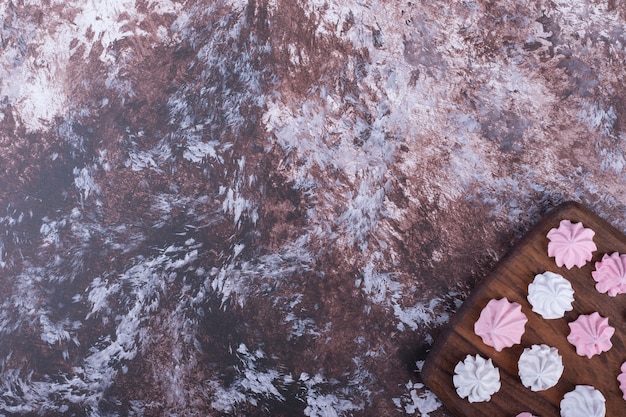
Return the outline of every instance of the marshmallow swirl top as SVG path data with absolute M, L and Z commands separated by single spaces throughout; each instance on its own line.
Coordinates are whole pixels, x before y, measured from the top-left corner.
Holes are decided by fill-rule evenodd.
M 596 312 L 589 315 L 580 315 L 574 322 L 568 323 L 570 329 L 570 333 L 566 339 L 575 347 L 578 355 L 590 358 L 595 355 L 610 350 L 612 347 L 611 337 L 615 334 L 615 328 L 608 324 L 608 319 L 601 316 Z
M 556 348 L 543 344 L 541 345 L 532 345 L 531 348 L 525 348 L 518 361 L 518 370 L 521 381 L 523 385 L 536 392 L 548 389 L 556 385 L 562 375 L 564 368 L 561 357 Z
M 475 333 L 480 336 L 486 345 L 494 347 L 497 351 L 501 351 L 503 348 L 512 346 L 519 343 L 525 330 L 525 325 L 528 319 L 521 310 L 521 304 L 514 302 L 510 302 L 505 298 L 497 300 L 491 299 L 481 312 L 479 317 L 474 326 Z
M 462 398 L 467 398 L 470 403 L 489 401 L 492 395 L 499 391 L 501 386 L 499 370 L 493 364 L 491 359 L 486 359 L 478 355 L 473 356 L 467 355 L 464 361 L 458 362 L 454 370 L 453 383 L 456 389 L 458 395 Z
M 601 261 L 595 263 L 595 271 L 592 272 L 592 276 L 596 283 L 596 289 L 601 293 L 608 293 L 609 296 L 614 297 L 618 294 L 622 294 L 626 293 L 626 255 L 616 252 L 610 255 L 605 254 Z
M 558 228 L 553 228 L 548 232 L 547 237 L 549 239 L 548 248 L 548 256 L 555 257 L 556 264 L 561 268 L 564 264 L 568 270 L 574 266 L 583 267 L 592 257 L 592 253 L 598 249 L 592 239 L 595 233 L 592 229 L 584 228 L 582 223 L 573 223 L 569 220 L 562 220 Z
M 572 304 L 574 300 L 574 291 L 570 282 L 559 274 L 547 271 L 542 274 L 537 274 L 532 282 L 529 286 L 527 299 L 532 306 L 532 310 L 546 319 L 550 319 L 563 318 L 565 311 L 572 311 Z
M 604 417 L 606 413 L 605 399 L 601 392 L 591 386 L 585 385 L 577 385 L 574 390 L 565 394 L 560 404 L 560 413 L 561 417 Z
M 626 362 L 624 362 L 621 367 L 621 374 L 617 377 L 618 381 L 620 384 L 620 388 L 623 394 L 623 399 L 626 400 Z

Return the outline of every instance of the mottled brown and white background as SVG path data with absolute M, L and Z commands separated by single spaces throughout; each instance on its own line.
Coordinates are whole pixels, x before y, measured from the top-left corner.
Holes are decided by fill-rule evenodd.
M 512 244 L 552 207 L 566 200 L 578 200 L 626 232 L 626 4 L 619 0 L 505 0 L 501 1 L 267 0 L 1 0 L 0 19 L 0 415 L 89 416 L 449 416 L 420 381 L 419 368 L 432 341 L 470 291 Z

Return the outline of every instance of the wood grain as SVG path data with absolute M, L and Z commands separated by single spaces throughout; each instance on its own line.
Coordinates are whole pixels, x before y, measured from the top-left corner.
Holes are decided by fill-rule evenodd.
M 597 291 L 591 273 L 604 254 L 616 252 L 626 253 L 626 237 L 608 223 L 578 203 L 568 202 L 554 209 L 519 242 L 509 252 L 463 304 L 448 326 L 436 341 L 425 362 L 422 372 L 423 381 L 440 399 L 446 408 L 457 416 L 472 417 L 495 416 L 515 416 L 525 410 L 541 417 L 559 417 L 559 404 L 565 393 L 582 384 L 595 386 L 606 397 L 607 417 L 623 417 L 626 413 L 626 406 L 616 378 L 626 357 L 626 294 L 610 297 Z M 472 329 L 482 309 L 491 298 L 503 298 L 520 303 L 528 319 L 521 343 L 500 352 L 484 344 Z M 559 268 L 547 254 L 547 232 L 563 219 L 579 222 L 596 232 L 594 240 L 598 248 L 591 261 L 582 268 Z M 457 395 L 452 380 L 454 366 L 468 354 L 491 358 L 500 371 L 502 386 L 489 402 L 471 403 Z M 573 311 L 566 313 L 563 319 L 546 320 L 533 312 L 526 298 L 528 286 L 537 274 L 549 271 L 561 274 L 571 282 L 575 292 L 574 296 Z M 556 347 L 562 356 L 565 369 L 561 379 L 555 387 L 541 392 L 533 392 L 522 385 L 518 377 L 517 361 L 524 348 L 541 343 Z M 609 319 L 609 324 L 617 329 L 612 339 L 613 347 L 610 351 L 590 358 L 578 356 L 566 338 L 569 333 L 568 323 L 573 321 L 581 314 L 589 314 L 596 311 Z

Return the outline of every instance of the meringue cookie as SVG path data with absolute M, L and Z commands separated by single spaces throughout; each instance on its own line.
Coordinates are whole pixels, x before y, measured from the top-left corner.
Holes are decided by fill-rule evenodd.
M 612 346 L 611 338 L 615 332 L 615 328 L 608 324 L 608 318 L 604 318 L 595 312 L 590 315 L 581 315 L 573 322 L 568 324 L 570 328 L 570 333 L 566 339 L 575 347 L 578 355 L 590 358 L 595 355 L 610 350 Z
M 523 412 L 519 414 L 515 417 L 537 417 L 528 412 Z
M 568 270 L 574 266 L 583 267 L 592 257 L 592 253 L 598 249 L 592 239 L 595 233 L 592 229 L 584 228 L 582 223 L 573 223 L 569 220 L 562 220 L 558 228 L 553 228 L 548 232 L 547 237 L 550 241 L 548 245 L 548 256 L 555 257 L 556 264 L 561 268 L 564 264 Z
M 623 399 L 626 400 L 626 362 L 624 362 L 621 367 L 621 374 L 617 377 L 618 381 L 620 384 L 620 388 L 623 394 Z
M 501 351 L 503 348 L 512 346 L 519 343 L 525 330 L 525 325 L 528 319 L 521 310 L 521 304 L 514 302 L 510 302 L 505 298 L 497 300 L 491 299 L 481 312 L 479 317 L 474 326 L 475 333 L 480 336 L 486 345 L 494 347 L 497 351 Z
M 467 398 L 470 403 L 489 401 L 492 395 L 499 391 L 501 386 L 499 369 L 494 366 L 491 359 L 486 359 L 477 354 L 476 356 L 467 355 L 464 361 L 458 362 L 454 370 L 453 382 L 458 395 L 462 398 Z
M 626 293 L 626 255 L 615 252 L 611 255 L 605 254 L 601 261 L 595 263 L 596 270 L 592 272 L 592 276 L 596 283 L 596 289 L 601 293 L 608 293 L 609 296 L 614 297 L 618 294 L 622 294 Z
M 523 385 L 535 392 L 548 389 L 556 385 L 562 375 L 564 368 L 561 357 L 556 348 L 543 344 L 541 345 L 532 345 L 531 348 L 525 348 L 518 361 L 518 370 L 521 381 Z
M 542 274 L 537 274 L 533 282 L 529 285 L 527 298 L 532 307 L 533 311 L 539 314 L 545 319 L 550 319 L 563 318 L 565 311 L 571 311 L 574 299 L 573 295 L 574 291 L 569 281 L 559 274 L 547 271 Z
M 606 412 L 605 399 L 603 395 L 597 390 L 591 386 L 585 385 L 577 385 L 574 390 L 565 394 L 560 404 L 560 413 L 561 417 L 604 417 Z

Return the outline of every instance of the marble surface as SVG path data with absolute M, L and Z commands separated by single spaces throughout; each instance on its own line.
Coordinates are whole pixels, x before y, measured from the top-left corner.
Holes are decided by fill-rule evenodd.
M 5 415 L 123 416 L 449 416 L 433 395 L 420 383 L 419 368 L 431 343 L 467 295 L 511 245 L 551 208 L 567 199 L 581 202 L 626 232 L 626 6 L 617 0 L 413 1 L 352 0 L 340 1 L 11 0 L 0 3 L 0 411 Z

